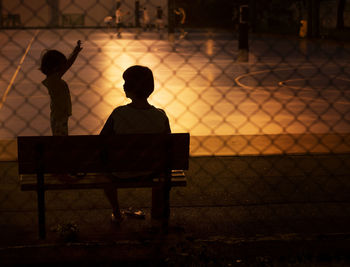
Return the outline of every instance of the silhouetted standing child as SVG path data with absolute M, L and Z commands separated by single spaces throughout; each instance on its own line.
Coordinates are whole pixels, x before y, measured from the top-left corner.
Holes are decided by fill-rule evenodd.
M 121 6 L 120 2 L 117 2 L 117 8 L 115 12 L 115 20 L 117 32 L 117 37 L 120 38 L 121 38 L 122 29 L 124 26 L 123 20 L 124 16 L 125 15 L 129 15 L 130 13 L 131 12 L 126 12 L 126 13 L 121 10 Z
M 75 61 L 79 53 L 82 49 L 80 40 L 77 44 L 72 53 L 67 59 L 65 55 L 56 50 L 48 50 L 42 55 L 40 70 L 46 75 L 46 79 L 42 81 L 43 85 L 47 87 L 50 97 L 50 121 L 52 133 L 55 136 L 63 136 L 68 135 L 68 119 L 72 112 L 72 107 L 70 93 L 68 85 L 62 78 L 62 77 Z
M 148 98 L 154 90 L 154 80 L 152 71 L 148 68 L 143 66 L 136 65 L 128 68 L 123 74 L 123 78 L 125 82 L 123 87 L 127 98 L 131 98 L 131 103 L 115 108 L 107 120 L 100 134 L 109 136 L 117 134 L 158 133 L 170 133 L 170 127 L 168 118 L 164 110 L 155 107 L 148 102 Z M 120 222 L 122 218 L 119 207 L 117 188 L 108 186 L 105 190 L 105 193 L 112 207 L 112 214 L 111 218 L 113 222 Z M 121 177 L 125 179 L 130 177 Z M 154 191 L 153 193 L 158 193 Z

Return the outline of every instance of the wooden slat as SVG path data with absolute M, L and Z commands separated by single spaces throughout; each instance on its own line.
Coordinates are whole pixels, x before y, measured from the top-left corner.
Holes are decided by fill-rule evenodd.
M 157 178 L 150 180 L 137 181 L 137 179 L 113 179 L 113 182 L 111 182 L 110 176 L 98 174 L 87 174 L 84 176 L 75 178 L 70 181 L 62 176 L 47 174 L 49 175 L 45 175 L 45 184 L 44 186 L 45 190 L 61 190 L 84 189 L 102 189 L 108 184 L 112 183 L 116 186 L 120 188 L 134 188 L 151 187 L 157 184 L 158 180 Z M 21 191 L 37 191 L 37 175 L 20 175 Z M 171 179 L 171 186 L 177 187 L 180 186 L 186 186 L 187 183 L 185 175 L 183 171 L 173 171 Z
M 111 137 L 107 137 L 95 135 L 79 136 L 56 136 L 18 137 L 18 152 L 19 174 L 31 174 L 36 173 L 40 168 L 45 173 L 59 173 L 66 172 L 70 173 L 79 172 L 86 172 L 90 173 L 99 172 L 136 171 L 151 171 L 164 169 L 164 164 L 171 169 L 177 169 L 188 170 L 189 144 L 189 134 L 185 133 L 178 134 L 148 134 L 118 135 Z

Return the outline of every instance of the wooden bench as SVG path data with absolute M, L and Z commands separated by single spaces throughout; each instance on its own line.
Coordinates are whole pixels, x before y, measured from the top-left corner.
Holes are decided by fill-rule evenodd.
M 109 137 L 95 135 L 75 136 L 46 136 L 18 137 L 18 161 L 21 191 L 37 191 L 39 238 L 44 239 L 46 235 L 45 224 L 45 191 L 50 190 L 102 189 L 112 184 L 119 188 L 138 188 L 147 187 L 152 188 L 152 218 L 159 215 L 160 210 L 164 228 L 167 226 L 169 215 L 169 191 L 172 186 L 186 186 L 186 178 L 183 170 L 188 170 L 189 148 L 189 133 L 177 133 L 175 134 L 132 134 Z M 148 174 L 141 177 L 129 178 L 116 178 L 119 172 L 138 173 L 143 172 Z M 63 180 L 59 177 L 67 177 L 67 174 L 82 174 L 71 181 Z M 157 191 L 157 196 L 153 195 Z

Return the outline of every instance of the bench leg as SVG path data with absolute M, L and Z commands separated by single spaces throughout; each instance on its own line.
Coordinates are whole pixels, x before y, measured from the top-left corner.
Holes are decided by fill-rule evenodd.
M 46 237 L 45 217 L 45 199 L 44 180 L 44 175 L 42 174 L 38 174 L 37 179 L 37 188 L 38 208 L 38 219 L 39 235 L 39 239 L 45 239 Z
M 152 219 L 162 221 L 162 225 L 163 227 L 167 227 L 170 213 L 169 200 L 170 189 L 163 184 L 162 185 L 155 187 L 152 188 L 152 209 L 151 213 Z

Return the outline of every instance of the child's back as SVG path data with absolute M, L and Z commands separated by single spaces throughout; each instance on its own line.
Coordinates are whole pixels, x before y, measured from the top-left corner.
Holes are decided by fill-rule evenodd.
M 146 67 L 136 65 L 129 68 L 124 72 L 123 77 L 125 81 L 124 87 L 125 95 L 133 101 L 131 103 L 126 105 L 117 107 L 111 114 L 101 132 L 102 135 L 115 134 L 142 133 L 170 133 L 170 127 L 168 118 L 163 110 L 155 107 L 149 104 L 147 99 L 154 90 L 154 83 L 152 71 Z
M 67 84 L 59 75 L 55 74 L 51 74 L 44 80 L 42 82 L 47 88 L 51 99 L 50 106 L 51 112 L 50 116 L 57 119 L 61 118 L 65 118 L 71 116 L 72 112 L 71 98 L 69 88 Z

